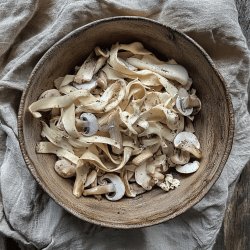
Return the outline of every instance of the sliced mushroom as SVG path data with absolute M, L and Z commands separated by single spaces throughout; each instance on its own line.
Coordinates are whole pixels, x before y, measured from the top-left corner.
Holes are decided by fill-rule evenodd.
M 55 166 L 55 170 L 61 177 L 65 178 L 69 178 L 75 176 L 76 172 L 76 165 L 65 159 L 61 159 L 61 160 L 56 161 Z
M 120 199 L 124 196 L 125 192 L 125 187 L 123 182 L 119 176 L 114 174 L 106 174 L 101 177 L 100 176 L 99 183 L 102 184 L 96 187 L 84 190 L 83 194 L 84 196 L 91 195 L 105 194 L 106 198 L 111 201 L 116 201 Z
M 40 99 L 38 100 L 46 98 L 51 97 L 56 97 L 61 96 L 60 92 L 56 89 L 50 89 L 46 91 L 41 94 L 38 99 Z M 47 111 L 51 110 L 51 115 L 54 116 L 58 115 L 60 114 L 60 110 L 58 108 L 55 108 L 51 109 L 47 109 L 43 111 Z
M 50 89 L 46 91 L 45 91 L 40 95 L 38 99 L 41 99 L 51 97 L 61 96 L 60 92 L 56 89 Z
M 87 176 L 86 183 L 85 181 L 84 187 L 88 187 L 89 186 L 93 183 L 94 183 L 95 179 L 97 179 L 97 174 L 96 170 L 92 170 Z
M 135 169 L 135 177 L 136 183 L 143 187 L 146 190 L 151 190 L 154 184 L 154 183 L 151 176 L 147 174 L 147 165 L 145 162 L 143 163 Z
M 180 88 L 178 92 L 178 95 L 176 101 L 176 107 L 179 112 L 185 116 L 190 116 L 188 115 L 194 114 L 194 109 L 197 114 L 201 108 L 201 102 L 199 98 L 193 93 L 194 94 L 189 95 L 186 89 L 182 88 Z
M 202 154 L 200 148 L 200 144 L 197 138 L 193 133 L 187 132 L 182 132 L 178 134 L 177 135 L 174 140 L 174 145 L 176 148 L 180 148 L 181 150 L 189 152 L 197 158 L 199 158 L 198 159 L 202 157 Z
M 116 147 L 112 146 L 112 149 L 113 153 L 117 154 L 121 154 L 123 151 L 122 140 L 122 136 L 119 128 L 118 119 L 118 113 L 116 112 L 110 116 L 108 120 L 108 131 L 110 135 L 110 138 L 117 142 L 118 147 Z
M 79 90 L 82 89 L 88 90 L 90 91 L 97 87 L 97 83 L 96 79 L 92 79 L 91 81 L 87 82 L 86 82 L 79 84 L 75 82 L 73 82 L 73 86 L 77 89 Z
M 77 163 L 76 168 L 76 177 L 73 189 L 73 193 L 78 199 L 81 196 L 84 189 L 84 187 L 87 177 L 87 175 L 89 171 L 89 166 L 85 164 L 85 162 L 84 161 L 80 159 Z
M 132 190 L 130 184 L 128 180 L 129 179 L 128 176 L 128 171 L 124 170 L 126 171 L 123 171 L 121 176 L 124 184 L 125 186 L 125 195 L 128 197 L 136 197 L 136 193 Z
M 98 183 L 97 182 L 97 177 L 91 185 L 90 184 L 91 188 L 97 187 Z M 94 195 L 94 196 L 99 202 L 102 198 L 102 196 L 100 195 Z
M 170 157 L 170 159 L 174 164 L 181 165 L 188 163 L 190 159 L 190 154 L 189 152 L 180 150 L 180 151 L 175 153 L 174 155 Z
M 74 79 L 75 82 L 80 84 L 81 83 L 90 81 L 92 78 L 94 73 L 96 62 L 96 58 L 94 57 L 94 53 L 92 52 L 84 62 L 78 71 Z
M 152 150 L 146 149 L 144 150 L 137 156 L 132 160 L 132 163 L 136 165 L 139 165 L 146 161 L 148 159 L 152 157 L 153 155 L 151 151 Z
M 192 114 L 193 110 L 193 108 L 189 106 L 187 106 L 185 101 L 189 99 L 189 95 L 186 89 L 182 88 L 180 88 L 178 92 L 178 95 L 176 101 L 176 107 L 177 109 L 182 115 L 187 116 Z
M 176 167 L 176 171 L 183 174 L 189 174 L 193 173 L 197 171 L 200 165 L 201 164 L 197 161 L 193 161 L 195 162 L 188 163 L 182 166 L 178 166 Z
M 91 113 L 82 113 L 80 116 L 80 120 L 85 121 L 83 122 L 87 122 L 83 128 L 84 134 L 86 136 L 90 136 L 94 135 L 98 131 L 99 127 L 97 119 L 95 115 Z
M 142 187 L 136 183 L 131 183 L 129 184 L 131 189 L 133 192 L 134 194 L 135 192 L 136 196 L 142 194 L 146 192 L 146 190 Z

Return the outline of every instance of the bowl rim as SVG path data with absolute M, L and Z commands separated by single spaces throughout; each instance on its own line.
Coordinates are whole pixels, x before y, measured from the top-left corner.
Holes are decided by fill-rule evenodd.
M 80 27 L 72 31 L 54 44 L 47 50 L 39 60 L 33 69 L 28 79 L 28 81 L 22 94 L 18 112 L 18 139 L 22 154 L 26 164 L 29 170 L 35 179 L 42 188 L 53 200 L 67 211 L 82 220 L 102 226 L 113 228 L 127 229 L 132 228 L 138 228 L 155 225 L 169 220 L 183 213 L 196 204 L 205 196 L 220 176 L 229 156 L 232 147 L 235 127 L 234 112 L 232 102 L 226 82 L 216 67 L 214 62 L 202 47 L 190 37 L 182 32 L 174 28 L 148 18 L 136 16 L 117 16 L 115 17 L 110 17 L 97 20 Z M 69 207 L 59 200 L 53 192 L 43 182 L 42 178 L 40 178 L 32 161 L 29 156 L 24 143 L 23 120 L 25 111 L 24 106 L 27 94 L 29 92 L 33 78 L 36 73 L 53 50 L 72 37 L 97 25 L 100 24 L 117 21 L 125 21 L 123 20 L 132 21 L 142 21 L 148 23 L 152 23 L 177 34 L 181 36 L 200 51 L 202 55 L 207 61 L 220 80 L 225 93 L 225 97 L 227 101 L 227 106 L 229 113 L 228 141 L 219 165 L 210 182 L 208 182 L 206 186 L 197 193 L 197 196 L 193 197 L 187 204 L 168 216 L 159 217 L 153 220 L 144 220 L 144 222 L 137 224 L 115 223 L 88 218 L 87 216 Z

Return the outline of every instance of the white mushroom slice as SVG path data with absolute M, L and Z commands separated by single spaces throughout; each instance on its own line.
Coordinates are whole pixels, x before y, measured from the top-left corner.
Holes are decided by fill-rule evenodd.
M 101 89 L 105 90 L 107 87 L 107 77 L 105 73 L 101 70 L 100 72 L 99 70 L 97 81 L 96 79 L 97 84 Z
M 97 184 L 97 177 L 91 185 L 90 184 L 91 188 L 97 187 L 98 182 Z M 102 198 L 102 196 L 100 195 L 94 195 L 94 196 L 99 202 Z
M 83 159 L 88 162 L 89 162 L 94 165 L 100 169 L 105 171 L 108 172 L 116 172 L 124 167 L 125 165 L 128 161 L 132 153 L 132 151 L 133 149 L 129 147 L 124 147 L 124 151 L 123 158 L 120 164 L 118 165 L 111 164 L 111 162 L 108 162 L 104 164 L 101 160 L 97 155 L 93 153 L 88 150 L 81 156 L 81 159 Z
M 112 149 L 113 153 L 117 154 L 121 154 L 123 151 L 122 141 L 122 137 L 121 133 L 119 129 L 118 118 L 118 114 L 116 111 L 114 114 L 109 117 L 108 124 L 108 131 L 110 135 L 110 138 L 117 142 L 118 146 L 119 147 L 112 147 Z
M 202 154 L 200 148 L 200 144 L 197 138 L 193 133 L 187 132 L 182 132 L 178 134 L 177 135 L 174 140 L 174 145 L 176 148 L 180 148 L 181 150 L 190 152 L 193 155 L 198 159 L 202 157 Z
M 186 100 L 188 100 L 189 96 L 188 92 L 184 88 L 180 88 L 178 92 L 178 95 L 176 101 L 176 107 L 177 109 L 182 115 L 187 116 L 191 115 L 193 111 L 193 108 L 191 107 L 186 105 Z
M 54 97 L 61 96 L 60 92 L 56 89 L 51 89 L 49 90 L 48 90 L 44 92 L 40 95 L 38 99 L 40 99 L 38 100 L 46 98 L 50 97 Z M 53 108 L 51 111 L 51 115 L 53 116 L 55 115 L 59 115 L 60 113 L 58 108 Z M 51 109 L 46 109 L 48 110 L 44 110 L 44 111 L 48 111 Z
M 155 55 L 151 54 L 147 55 L 143 55 L 142 59 L 140 60 L 142 60 L 146 63 L 150 64 L 161 65 L 165 63 L 165 62 L 158 59 Z
M 86 112 L 90 112 L 99 113 L 108 112 L 117 107 L 122 100 L 124 99 L 126 92 L 126 83 L 124 80 L 120 79 L 121 80 L 118 80 L 107 88 L 101 97 L 101 98 L 89 104 L 79 106 L 76 110 L 76 113 Z
M 62 116 L 62 123 L 64 128 L 68 134 L 74 138 L 78 138 L 80 137 L 80 133 L 77 131 L 75 123 L 75 106 L 76 105 L 72 104 L 70 106 L 63 109 Z
M 147 170 L 147 165 L 145 161 L 144 163 L 143 163 L 135 169 L 135 177 L 136 183 L 143 187 L 146 190 L 151 190 L 154 184 L 154 183 L 151 176 L 148 175 Z
M 201 102 L 198 97 L 194 94 L 189 95 L 187 91 L 183 88 L 180 88 L 178 94 L 178 96 L 176 100 L 176 107 L 180 113 L 181 113 L 185 116 L 188 116 L 192 114 L 194 109 L 194 107 L 197 114 L 201 108 Z
M 198 170 L 200 163 L 197 161 L 193 161 L 195 162 L 188 163 L 184 165 L 180 166 L 178 166 L 175 168 L 177 172 L 184 174 L 190 174 L 196 172 Z
M 77 88 L 74 87 L 70 85 L 65 85 L 67 86 L 60 87 L 59 92 L 62 94 L 66 95 L 72 92 L 77 91 Z
M 136 193 L 132 190 L 128 181 L 128 171 L 123 171 L 122 175 L 121 175 L 125 188 L 125 195 L 128 197 L 136 197 Z
M 60 85 L 59 89 L 60 89 L 65 86 L 69 85 L 70 83 L 74 81 L 74 79 L 75 75 L 66 75 L 63 79 Z
M 165 77 L 170 79 L 175 80 L 183 85 L 186 85 L 188 82 L 189 77 L 187 71 L 184 67 L 180 65 L 170 64 L 166 64 L 160 65 L 150 64 L 138 59 L 134 58 L 128 58 L 127 61 L 130 64 L 140 69 L 147 69 L 159 74 Z
M 84 62 L 83 64 L 78 71 L 74 79 L 75 82 L 80 83 L 87 82 L 91 80 L 93 76 L 95 68 L 96 62 L 96 58 L 95 60 L 94 55 L 92 52 Z
M 121 161 L 120 157 L 116 157 L 116 158 L 112 155 L 110 154 L 109 149 L 107 145 L 108 144 L 99 143 L 95 143 L 95 145 L 101 149 L 111 161 L 112 162 L 117 165 L 118 165 L 122 162 Z
M 49 109 L 58 108 L 62 108 L 70 106 L 71 104 L 79 98 L 81 97 L 85 97 L 89 95 L 89 92 L 85 90 L 78 90 L 63 96 L 50 97 L 44 98 L 32 103 L 28 108 L 29 110 L 35 118 L 40 118 L 41 116 L 41 114 L 37 111 L 44 111 Z
M 127 164 L 123 167 L 130 172 L 135 172 L 135 170 L 138 166 L 131 164 Z
M 155 134 L 159 136 L 161 138 L 165 139 L 169 141 L 173 141 L 176 135 L 175 132 L 170 130 L 169 128 L 158 122 L 149 122 L 149 127 L 142 132 L 142 133 L 138 135 L 139 137 L 146 136 L 151 134 Z
M 95 179 L 97 179 L 97 174 L 96 170 L 92 170 L 87 176 L 86 181 L 84 185 L 84 187 L 88 187 L 89 186 L 93 183 L 94 183 Z
M 186 151 L 182 151 L 182 149 L 180 152 L 176 152 L 173 156 L 170 157 L 170 159 L 174 164 L 181 165 L 188 163 L 190 159 L 190 153 Z
M 42 130 L 41 135 L 42 137 L 46 137 L 49 141 L 55 145 L 60 148 L 62 148 L 72 153 L 73 153 L 73 149 L 72 147 L 67 141 L 64 135 L 65 134 L 60 131 L 55 129 L 50 128 L 46 123 L 42 121 Z
M 90 195 L 105 194 L 105 196 L 108 200 L 112 201 L 116 201 L 120 199 L 124 196 L 125 192 L 125 187 L 123 182 L 119 176 L 114 174 L 106 174 L 101 177 L 99 183 L 102 184 L 96 187 L 84 190 L 83 195 L 85 196 Z
M 107 63 L 102 69 L 101 72 L 104 72 L 108 80 L 115 80 L 122 79 L 123 77 L 123 75 L 119 72 L 110 67 Z
M 60 92 L 56 89 L 48 89 L 50 90 L 45 91 L 40 95 L 38 99 L 40 100 L 41 99 L 51 97 L 56 97 L 61 96 Z
M 133 193 L 135 193 L 136 196 L 142 194 L 146 192 L 146 189 L 145 189 L 136 183 L 130 183 L 129 186 L 130 184 L 130 189 L 131 189 Z
M 159 137 L 153 137 L 155 138 L 145 139 L 147 138 L 142 138 L 141 140 L 143 147 L 148 147 L 156 144 L 159 143 Z
M 102 56 L 97 59 L 94 71 L 94 75 L 104 66 L 107 60 L 107 58 Z
M 155 159 L 147 162 L 147 173 L 151 175 L 152 177 L 155 174 L 156 170 L 156 169 L 160 169 L 161 167 L 161 166 L 165 165 L 166 161 L 166 155 L 158 155 L 160 156 L 156 156 Z M 159 174 L 158 176 L 160 176 Z
M 80 84 L 74 82 L 73 85 L 76 89 L 80 90 L 81 89 L 89 90 L 90 91 L 97 87 L 97 83 L 96 79 L 92 79 L 91 81 L 82 83 Z
M 82 129 L 84 133 L 82 134 L 85 136 L 92 136 L 96 134 L 99 128 L 98 122 L 96 116 L 94 114 L 90 113 L 83 113 L 80 115 L 80 119 L 83 121 L 87 122 L 83 128 L 84 129 Z
M 153 156 L 152 152 L 148 149 L 143 150 L 138 156 L 136 156 L 132 161 L 132 163 L 136 165 L 139 165 L 146 161 L 148 159 L 152 157 Z
M 178 114 L 175 113 L 171 110 L 161 105 L 158 105 L 142 113 L 141 114 L 139 118 L 141 120 L 145 120 L 155 122 L 160 122 L 165 124 L 172 130 L 176 130 L 179 126 L 180 121 L 179 118 Z
M 67 150 L 60 148 L 54 145 L 50 142 L 38 142 L 36 146 L 36 152 L 39 153 L 51 153 L 56 155 L 60 158 L 64 158 L 75 164 L 77 164 L 79 157 L 78 157 L 72 153 Z
M 59 77 L 55 79 L 54 82 L 54 87 L 57 89 L 59 89 L 62 82 L 64 78 L 65 77 Z
M 84 191 L 84 187 L 87 177 L 87 175 L 89 171 L 89 166 L 85 164 L 85 162 L 84 161 L 80 159 L 77 163 L 76 168 L 76 177 L 73 189 L 73 193 L 78 199 L 81 196 L 83 191 Z
M 55 166 L 55 170 L 61 177 L 65 178 L 69 178 L 75 176 L 76 172 L 76 165 L 65 159 L 61 159 L 61 160 L 56 161 Z
M 74 147 L 80 148 L 85 147 L 87 147 L 91 145 L 89 144 L 96 143 L 104 143 L 113 146 L 117 146 L 118 148 L 118 143 L 111 139 L 107 137 L 94 135 L 95 136 L 80 136 L 80 137 L 76 139 L 71 137 L 67 138 L 68 142 Z

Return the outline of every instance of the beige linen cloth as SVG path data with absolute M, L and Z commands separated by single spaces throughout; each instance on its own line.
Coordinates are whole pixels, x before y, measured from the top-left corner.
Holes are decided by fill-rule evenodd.
M 6 135 L 6 142 L 1 140 L 1 144 L 6 144 L 6 153 L 1 156 L 0 183 L 1 196 L 0 205 L 0 233 L 18 241 L 22 249 L 98 249 L 102 250 L 106 249 L 167 250 L 211 249 L 221 225 L 227 202 L 235 182 L 249 158 L 250 152 L 250 121 L 246 106 L 247 98 L 247 85 L 249 81 L 249 52 L 238 22 L 238 14 L 233 0 L 144 0 L 123 0 L 119 1 L 111 0 L 86 0 L 82 1 L 58 0 L 0 0 L 0 110 L 1 128 Z M 97 19 L 120 15 L 128 15 L 148 17 L 170 26 L 177 28 L 190 36 L 203 47 L 212 58 L 228 84 L 233 102 L 235 113 L 236 128 L 232 151 L 225 167 L 219 179 L 204 198 L 196 205 L 180 216 L 165 223 L 150 227 L 132 230 L 121 230 L 100 227 L 80 220 L 67 212 L 53 201 L 38 185 L 28 170 L 21 155 L 17 137 L 17 111 L 21 94 L 27 83 L 28 78 L 34 66 L 45 52 L 56 42 L 70 32 L 79 27 Z

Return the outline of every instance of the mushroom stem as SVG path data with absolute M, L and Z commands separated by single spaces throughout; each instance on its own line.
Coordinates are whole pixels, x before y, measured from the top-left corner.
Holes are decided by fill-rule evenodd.
M 84 121 L 78 118 L 76 118 L 75 122 L 77 129 L 82 130 L 82 128 L 88 126 L 89 122 L 88 121 Z
M 84 189 L 84 185 L 86 181 L 87 175 L 89 170 L 89 166 L 84 166 L 84 162 L 83 160 L 79 160 L 76 167 L 76 177 L 73 189 L 73 193 L 78 199 L 81 196 Z
M 195 96 L 190 95 L 188 98 L 184 98 L 182 103 L 184 108 L 191 108 L 200 107 L 201 103 L 200 105 L 200 100 Z
M 110 183 L 109 183 L 105 185 L 101 185 L 94 187 L 93 187 L 89 189 L 84 190 L 83 194 L 84 196 L 93 195 L 98 195 L 110 193 L 115 192 L 115 188 L 114 184 Z

